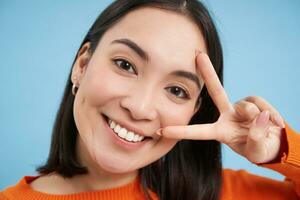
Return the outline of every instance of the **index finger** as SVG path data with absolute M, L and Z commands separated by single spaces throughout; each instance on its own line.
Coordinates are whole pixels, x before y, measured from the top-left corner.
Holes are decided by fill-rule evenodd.
M 224 112 L 228 110 L 232 109 L 232 105 L 229 100 L 227 95 L 218 77 L 210 60 L 207 54 L 203 53 L 199 53 L 196 57 L 196 67 L 197 71 L 201 74 L 202 79 L 203 79 L 209 94 L 215 104 L 219 110 L 220 112 Z
M 201 140 L 217 140 L 221 142 L 223 141 L 224 136 L 219 133 L 216 129 L 216 127 L 214 123 L 212 124 L 199 124 L 180 126 L 168 126 L 162 129 L 160 129 L 156 132 L 157 134 L 168 138 L 176 139 L 180 139 Z

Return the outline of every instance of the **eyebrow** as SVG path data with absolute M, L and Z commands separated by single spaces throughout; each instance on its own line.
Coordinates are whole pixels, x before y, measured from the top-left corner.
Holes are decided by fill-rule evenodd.
M 138 54 L 144 61 L 148 62 L 149 60 L 149 56 L 147 52 L 143 50 L 140 46 L 131 40 L 126 38 L 122 38 L 120 39 L 114 40 L 110 43 L 113 44 L 124 44 Z M 187 71 L 181 70 L 177 70 L 175 71 L 174 71 L 170 74 L 172 75 L 180 77 L 186 78 L 192 81 L 197 85 L 198 89 L 201 89 L 200 81 L 197 75 L 194 73 Z
M 183 77 L 188 79 L 192 81 L 197 85 L 198 89 L 201 89 L 200 82 L 200 81 L 197 75 L 191 72 L 180 70 L 176 70 L 178 71 L 174 71 L 170 74 L 172 75 L 180 77 Z
M 134 42 L 129 39 L 123 38 L 122 39 L 118 39 L 111 42 L 111 44 L 120 43 L 118 44 L 123 44 L 127 46 L 137 53 L 144 61 L 148 62 L 149 60 L 149 55 L 139 46 Z

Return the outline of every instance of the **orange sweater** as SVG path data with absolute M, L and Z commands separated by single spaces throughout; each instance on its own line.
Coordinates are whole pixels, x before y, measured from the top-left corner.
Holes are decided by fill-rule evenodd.
M 285 150 L 281 151 L 281 158 L 278 162 L 274 162 L 271 164 L 262 164 L 261 166 L 274 170 L 286 176 L 285 181 L 279 181 L 251 174 L 243 170 L 236 171 L 228 169 L 223 170 L 223 182 L 221 194 L 221 200 L 269 200 L 293 200 L 300 199 L 300 135 L 293 131 L 290 127 L 286 126 L 284 134 L 285 142 L 281 143 L 286 146 Z M 32 177 L 26 176 L 16 185 L 8 188 L 0 193 L 0 200 L 80 200 L 94 200 L 98 199 L 105 200 L 144 200 L 143 193 L 139 185 L 138 179 L 126 185 L 116 188 L 104 190 L 84 192 L 66 195 L 52 195 L 32 190 L 32 189 L 28 183 L 38 177 Z M 153 193 L 152 195 L 156 200 L 157 198 Z

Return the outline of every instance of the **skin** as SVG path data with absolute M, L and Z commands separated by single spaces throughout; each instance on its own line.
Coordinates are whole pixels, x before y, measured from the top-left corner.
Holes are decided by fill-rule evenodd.
M 74 106 L 74 117 L 79 135 L 77 145 L 77 150 L 81 163 L 88 168 L 89 174 L 76 176 L 70 179 L 63 179 L 56 175 L 42 177 L 33 182 L 33 186 L 36 190 L 59 194 L 74 193 L 81 191 L 110 188 L 126 184 L 135 178 L 139 169 L 155 161 L 171 150 L 178 140 L 161 137 L 155 133 L 159 128 L 174 125 L 186 125 L 196 111 L 195 104 L 201 89 L 194 82 L 186 78 L 172 75 L 174 70 L 184 70 L 195 74 L 199 77 L 196 70 L 195 59 L 195 50 L 206 52 L 205 42 L 201 33 L 196 24 L 186 17 L 173 12 L 152 8 L 141 8 L 128 14 L 117 24 L 106 32 L 92 55 L 88 52 L 90 44 L 86 43 L 79 52 L 75 63 L 73 67 L 71 81 L 79 87 L 75 97 Z M 129 150 L 116 145 L 106 131 L 102 113 L 115 121 L 124 123 L 142 131 L 147 136 L 153 138 L 136 150 Z M 127 38 L 132 40 L 144 49 L 149 54 L 149 60 L 145 61 L 129 48 L 122 44 L 111 44 L 115 39 Z M 135 66 L 136 73 L 131 69 L 126 71 L 111 60 L 120 58 L 125 59 Z M 179 87 L 186 90 L 189 94 L 190 98 L 186 100 L 182 89 L 178 95 L 169 89 Z
M 161 129 L 157 132 L 158 134 L 168 138 L 200 140 L 217 140 L 227 145 L 233 150 L 246 158 L 253 163 L 265 163 L 273 161 L 278 155 L 280 148 L 281 136 L 282 130 L 285 126 L 284 122 L 277 110 L 270 105 L 267 101 L 260 97 L 256 96 L 251 96 L 241 100 L 234 104 L 230 103 L 226 92 L 222 86 L 207 55 L 203 53 L 201 53 L 196 56 L 197 69 L 200 73 L 211 96 L 220 113 L 220 117 L 215 123 L 209 124 L 200 124 L 188 126 L 171 126 Z
M 230 103 L 225 92 L 218 79 L 209 59 L 202 34 L 196 25 L 186 17 L 169 11 L 152 8 L 142 8 L 131 12 L 127 15 L 117 24 L 106 32 L 97 47 L 93 55 L 88 52 L 90 44 L 86 43 L 80 50 L 73 68 L 71 81 L 79 87 L 75 97 L 74 108 L 74 116 L 79 135 L 77 143 L 77 152 L 81 163 L 88 168 L 89 173 L 84 175 L 78 175 L 72 178 L 64 179 L 55 174 L 38 178 L 31 183 L 32 188 L 39 191 L 55 194 L 65 194 L 111 188 L 126 184 L 135 178 L 139 169 L 155 161 L 167 153 L 180 139 L 215 139 L 226 144 L 235 151 L 253 162 L 266 162 L 275 158 L 279 151 L 281 129 L 284 125 L 281 117 L 275 109 L 260 97 L 249 97 L 234 104 Z M 219 120 L 213 124 L 186 126 L 193 115 L 197 110 L 195 106 L 200 90 L 194 82 L 182 77 L 171 75 L 173 70 L 186 70 L 199 76 L 201 88 L 205 82 L 210 94 L 221 113 Z M 147 136 L 153 137 L 137 150 L 129 150 L 116 145 L 108 135 L 102 114 L 140 130 Z M 149 60 L 145 61 L 123 44 L 110 44 L 114 39 L 129 38 L 143 48 L 149 55 Z M 134 65 L 137 69 L 123 70 L 111 59 L 122 58 Z M 168 89 L 177 87 L 184 88 L 189 94 L 190 98 L 186 99 Z

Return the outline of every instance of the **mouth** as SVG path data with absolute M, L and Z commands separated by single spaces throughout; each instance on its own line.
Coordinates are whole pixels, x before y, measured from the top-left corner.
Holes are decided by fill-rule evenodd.
M 139 143 L 143 142 L 147 140 L 153 139 L 152 137 L 146 136 L 141 135 L 131 130 L 127 130 L 126 128 L 119 124 L 115 121 L 111 119 L 107 116 L 103 114 L 102 114 L 108 126 L 115 134 L 117 136 L 122 140 L 126 142 L 133 143 Z

